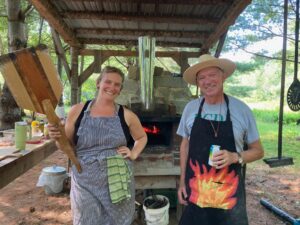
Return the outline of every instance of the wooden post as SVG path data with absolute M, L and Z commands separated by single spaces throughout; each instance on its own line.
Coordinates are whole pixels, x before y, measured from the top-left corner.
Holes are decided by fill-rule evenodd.
M 57 58 L 61 60 L 61 62 L 64 67 L 65 71 L 67 75 L 68 80 L 70 81 L 71 72 L 70 69 L 69 65 L 66 58 L 66 53 L 64 49 L 58 34 L 53 28 L 51 28 L 51 32 L 53 41 L 55 47 Z M 61 76 L 61 73 L 60 74 Z
M 186 69 L 190 66 L 188 63 L 188 57 L 185 53 L 181 52 L 179 53 L 181 54 L 172 55 L 171 58 L 180 66 L 181 70 L 181 74 L 183 74 Z
M 180 54 L 180 60 L 181 74 L 183 74 L 185 70 L 189 67 L 191 66 L 188 64 L 188 58 L 186 54 L 182 52 Z
M 78 99 L 78 55 L 79 51 L 78 48 L 74 47 L 72 47 L 71 50 L 71 105 L 73 105 L 79 102 Z

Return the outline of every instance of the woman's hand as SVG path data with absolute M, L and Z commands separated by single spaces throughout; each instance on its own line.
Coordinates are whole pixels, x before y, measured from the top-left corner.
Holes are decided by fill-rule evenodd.
M 122 146 L 118 148 L 117 152 L 123 156 L 125 158 L 127 158 L 131 160 L 135 160 L 138 156 L 139 155 L 136 155 L 134 151 L 130 150 L 129 148 L 125 146 Z
M 226 166 L 228 166 L 237 162 L 237 156 L 236 152 L 231 152 L 227 150 L 223 149 L 215 153 L 212 158 L 213 164 L 217 169 L 220 169 Z
M 61 133 L 59 127 L 55 125 L 49 123 L 47 126 L 49 133 L 49 137 L 52 139 L 57 140 L 61 137 Z

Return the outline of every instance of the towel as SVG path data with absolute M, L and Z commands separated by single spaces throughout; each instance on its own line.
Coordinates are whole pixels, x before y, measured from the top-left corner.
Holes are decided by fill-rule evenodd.
M 130 190 L 129 185 L 131 181 L 132 172 L 128 165 L 124 159 L 121 155 L 114 155 L 116 156 L 107 157 L 107 169 L 108 183 L 110 195 L 112 203 L 118 203 L 125 199 L 131 198 L 131 194 Z

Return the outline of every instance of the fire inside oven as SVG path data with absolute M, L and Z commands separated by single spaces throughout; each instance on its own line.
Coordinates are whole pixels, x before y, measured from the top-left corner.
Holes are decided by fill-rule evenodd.
M 144 121 L 141 122 L 145 132 L 146 132 L 148 139 L 147 146 L 151 146 L 160 145 L 169 146 L 171 142 L 172 128 L 173 125 L 172 122 L 143 122 Z M 130 143 L 133 144 L 133 143 L 134 142 Z

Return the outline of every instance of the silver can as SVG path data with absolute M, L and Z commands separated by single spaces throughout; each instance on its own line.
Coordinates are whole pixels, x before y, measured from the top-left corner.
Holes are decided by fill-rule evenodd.
M 218 145 L 211 145 L 209 153 L 209 158 L 208 163 L 210 166 L 214 166 L 212 160 L 212 158 L 213 154 L 214 154 L 219 151 L 220 151 L 220 146 Z

